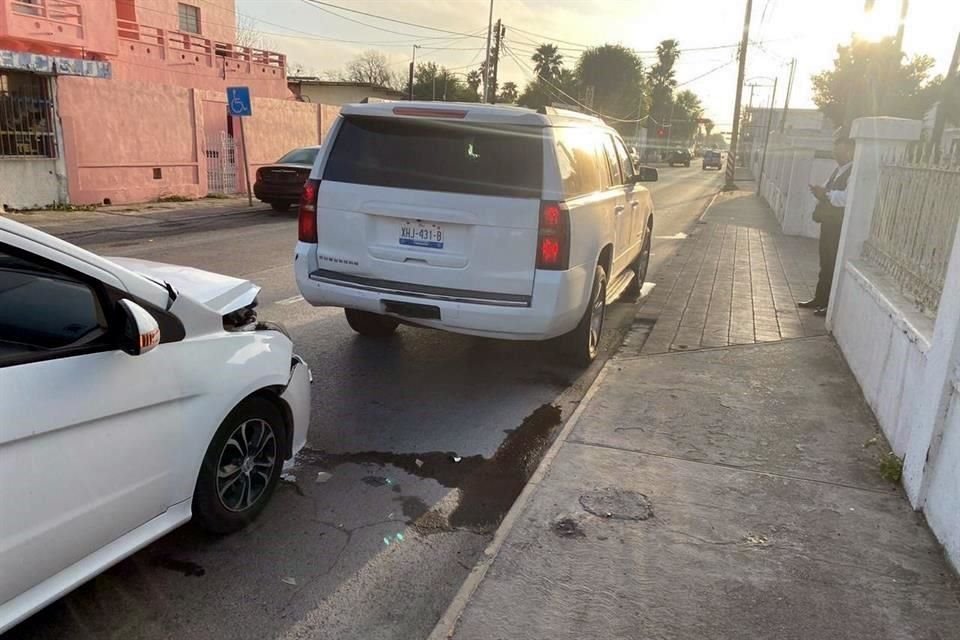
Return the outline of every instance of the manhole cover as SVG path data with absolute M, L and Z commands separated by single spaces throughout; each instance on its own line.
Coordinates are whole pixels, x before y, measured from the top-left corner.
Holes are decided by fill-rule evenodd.
M 579 500 L 582 507 L 588 512 L 598 517 L 625 520 L 643 521 L 654 516 L 651 500 L 645 495 L 638 492 L 613 488 L 604 488 L 582 495 Z

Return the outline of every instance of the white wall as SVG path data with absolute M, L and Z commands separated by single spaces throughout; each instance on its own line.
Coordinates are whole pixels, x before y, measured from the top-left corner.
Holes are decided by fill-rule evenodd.
M 66 184 L 60 161 L 46 158 L 0 158 L 0 206 L 18 209 L 43 206 L 66 201 Z
M 943 543 L 954 566 L 960 566 L 960 387 L 960 227 L 955 234 L 943 289 L 935 319 L 920 313 L 912 302 L 900 293 L 900 286 L 862 257 L 863 242 L 867 239 L 879 191 L 881 159 L 920 137 L 921 122 L 894 118 L 863 118 L 854 122 L 853 133 L 858 145 L 851 175 L 835 279 L 826 321 L 895 453 L 904 459 L 903 484 L 912 506 L 924 512 L 934 533 Z

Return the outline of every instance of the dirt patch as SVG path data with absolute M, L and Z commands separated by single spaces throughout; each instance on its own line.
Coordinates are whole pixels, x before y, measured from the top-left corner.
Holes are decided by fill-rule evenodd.
M 561 537 L 568 538 L 582 538 L 586 535 L 577 521 L 570 517 L 565 517 L 554 522 L 552 529 L 555 534 Z
M 363 464 L 392 465 L 414 476 L 433 479 L 445 487 L 460 489 L 461 498 L 458 505 L 446 519 L 445 528 L 464 529 L 482 533 L 491 532 L 497 527 L 536 468 L 561 422 L 561 408 L 546 403 L 535 410 L 517 428 L 507 431 L 508 435 L 492 457 L 488 459 L 481 456 L 460 456 L 455 452 L 399 453 L 375 451 L 335 454 L 318 451 L 305 451 L 300 459 L 307 463 L 315 463 L 328 470 L 343 464 Z M 363 481 L 372 486 L 381 486 L 378 476 L 366 476 Z M 405 510 L 416 511 L 419 505 L 404 504 Z M 424 521 L 425 511 L 418 519 Z
M 654 516 L 653 505 L 647 496 L 638 492 L 613 488 L 602 488 L 580 496 L 579 502 L 586 511 L 596 516 L 610 519 L 644 521 Z

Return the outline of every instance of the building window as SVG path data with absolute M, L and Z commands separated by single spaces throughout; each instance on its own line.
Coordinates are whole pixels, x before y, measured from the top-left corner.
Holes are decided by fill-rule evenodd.
M 54 123 L 54 110 L 49 87 L 50 80 L 45 77 L 27 72 L 0 70 L 0 157 L 57 157 L 57 144 Z
M 200 11 L 199 7 L 180 3 L 178 7 L 179 27 L 180 31 L 190 33 L 197 34 L 201 34 Z
M 42 9 L 40 0 L 16 0 L 16 3 L 12 5 L 13 11 L 20 14 L 36 16 L 42 16 Z

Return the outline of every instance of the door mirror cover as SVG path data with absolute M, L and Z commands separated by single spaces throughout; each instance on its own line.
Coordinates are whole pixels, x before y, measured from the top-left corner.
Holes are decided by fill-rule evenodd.
M 125 353 L 135 356 L 142 355 L 154 349 L 160 342 L 160 330 L 157 320 L 147 311 L 142 307 L 129 299 L 120 299 L 117 304 L 118 320 L 121 328 L 120 347 Z
M 656 168 L 645 166 L 640 166 L 635 176 L 635 182 L 654 182 L 658 181 L 658 172 Z

